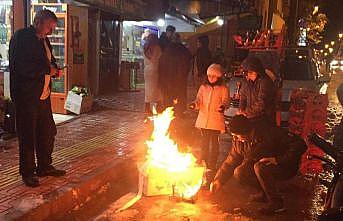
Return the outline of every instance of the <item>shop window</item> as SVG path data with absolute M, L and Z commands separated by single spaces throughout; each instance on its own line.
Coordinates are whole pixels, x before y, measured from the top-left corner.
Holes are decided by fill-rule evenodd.
M 0 69 L 3 70 L 7 70 L 9 64 L 8 60 L 8 56 L 9 42 L 11 37 L 12 31 L 13 20 L 12 11 L 12 0 L 4 0 L 0 1 Z

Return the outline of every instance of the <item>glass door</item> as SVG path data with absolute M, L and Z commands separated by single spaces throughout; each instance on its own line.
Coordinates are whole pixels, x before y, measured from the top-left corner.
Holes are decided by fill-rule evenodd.
M 13 11 L 12 0 L 0 0 L 0 71 L 4 71 L 8 70 L 9 63 L 8 58 L 9 41 L 10 41 L 12 31 L 13 15 L 12 17 Z
M 58 67 L 63 67 L 66 65 L 65 62 L 65 17 L 63 16 L 58 16 L 58 20 L 57 25 L 55 30 L 51 36 L 48 36 L 52 47 L 53 49 L 53 54 L 56 60 Z M 52 92 L 57 93 L 65 93 L 65 85 L 66 81 L 65 76 L 66 76 L 65 69 L 62 70 L 62 76 L 59 78 L 53 78 L 52 81 Z
M 111 93 L 117 91 L 118 85 L 118 81 L 119 75 L 118 77 L 119 58 L 118 60 L 119 54 L 119 22 L 111 15 L 103 13 L 101 15 L 100 38 L 100 65 L 99 70 L 100 68 L 99 79 L 99 93 L 103 94 L 107 93 Z

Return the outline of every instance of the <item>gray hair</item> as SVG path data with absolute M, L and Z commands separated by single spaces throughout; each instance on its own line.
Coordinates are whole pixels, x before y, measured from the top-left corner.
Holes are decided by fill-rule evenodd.
M 38 11 L 35 15 L 33 22 L 34 25 L 36 26 L 46 20 L 51 19 L 55 21 L 56 23 L 57 21 L 57 17 L 52 11 L 45 9 Z

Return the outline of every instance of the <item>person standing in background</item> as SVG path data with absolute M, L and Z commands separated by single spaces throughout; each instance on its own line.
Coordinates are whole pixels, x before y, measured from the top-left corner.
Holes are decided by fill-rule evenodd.
M 157 104 L 158 109 L 160 109 L 161 101 L 162 100 L 161 91 L 159 83 L 159 60 L 162 52 L 159 44 L 157 35 L 150 33 L 146 39 L 146 42 L 144 46 L 144 69 L 145 91 L 145 112 L 148 116 L 152 114 L 151 105 L 153 103 Z
M 166 46 L 162 53 L 159 63 L 160 76 L 159 80 L 161 87 L 164 107 L 175 106 L 175 112 L 176 116 L 182 116 L 184 111 L 186 110 L 187 90 L 187 80 L 188 74 L 190 70 L 191 60 L 191 55 L 188 49 L 181 43 L 180 38 L 178 34 L 174 34 L 172 38 L 170 43 Z
M 160 40 L 160 46 L 163 51 L 166 47 L 167 47 L 169 43 L 171 43 L 173 37 L 176 31 L 176 28 L 174 26 L 170 25 L 169 24 L 166 28 L 166 32 L 163 32 L 160 37 L 159 42 Z
M 277 90 L 272 80 L 266 75 L 265 70 L 261 61 L 257 57 L 249 56 L 242 62 L 242 66 L 246 76 L 246 80 L 242 82 L 242 86 L 240 92 L 240 110 L 238 114 L 241 114 L 245 116 L 253 122 L 261 126 L 265 124 L 276 124 L 276 94 Z
M 196 83 L 197 81 L 199 85 L 200 84 L 206 79 L 207 71 L 208 67 L 212 64 L 212 54 L 209 48 L 209 38 L 207 35 L 203 35 L 198 38 L 197 43 L 198 48 L 195 55 L 194 66 L 195 69 L 194 74 L 195 79 L 196 77 Z

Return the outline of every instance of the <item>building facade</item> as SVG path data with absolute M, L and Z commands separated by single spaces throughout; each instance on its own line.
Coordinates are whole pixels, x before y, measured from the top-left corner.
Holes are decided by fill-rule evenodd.
M 46 8 L 55 12 L 58 17 L 58 25 L 56 30 L 50 38 L 53 46 L 53 52 L 58 61 L 58 65 L 68 67 L 64 69 L 62 78 L 52 81 L 52 105 L 54 113 L 66 113 L 64 106 L 68 91 L 74 86 L 88 87 L 93 95 L 112 93 L 118 90 L 119 81 L 122 28 L 122 21 L 127 20 L 155 20 L 163 13 L 163 0 L 69 0 L 6 0 L 0 2 L 0 56 L 4 56 L 8 54 L 8 43 L 12 34 L 18 29 L 26 27 L 32 23 L 32 18 L 37 10 Z M 6 40 L 2 41 L 2 31 Z

